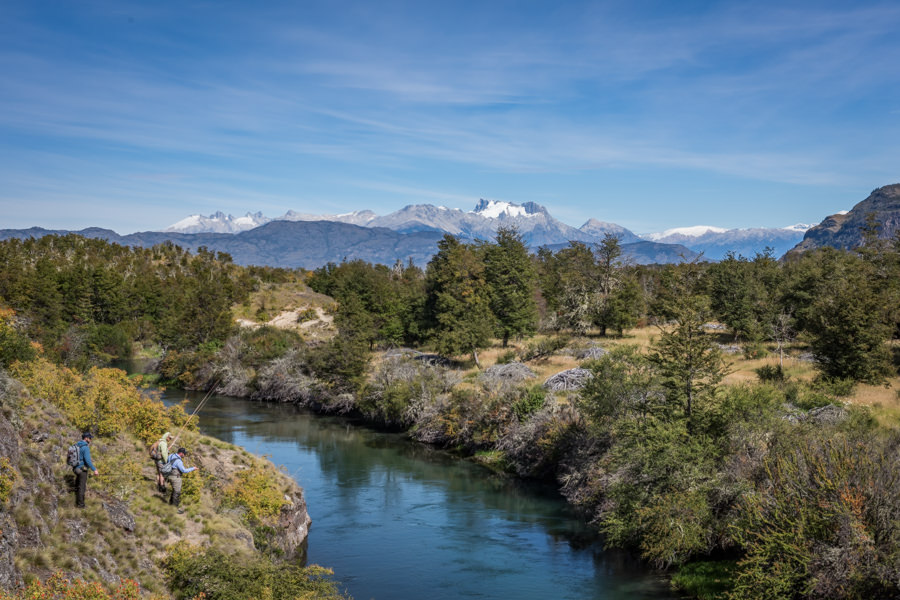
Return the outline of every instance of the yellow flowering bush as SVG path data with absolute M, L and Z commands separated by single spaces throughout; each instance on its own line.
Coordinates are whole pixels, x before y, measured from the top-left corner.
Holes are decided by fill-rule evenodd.
M 98 582 L 88 582 L 81 580 L 70 580 L 58 571 L 45 582 L 37 580 L 31 582 L 24 589 L 13 593 L 0 590 L 0 600 L 140 600 L 140 589 L 137 583 L 131 580 L 125 579 L 116 588 L 108 589 Z
M 237 473 L 232 481 L 225 489 L 226 502 L 245 508 L 247 520 L 251 522 L 264 522 L 277 517 L 286 502 L 283 492 L 279 487 L 274 473 L 266 469 L 249 469 Z
M 179 428 L 187 422 L 187 418 L 181 406 L 166 408 L 162 402 L 143 392 L 127 376 L 125 372 L 118 369 L 93 367 L 84 376 L 66 367 L 57 366 L 42 357 L 26 363 L 19 362 L 12 365 L 12 374 L 30 390 L 33 396 L 45 398 L 61 409 L 78 428 L 85 431 L 89 430 L 101 435 L 112 435 L 122 431 L 129 431 L 146 443 L 154 441 L 162 431 Z M 188 423 L 186 429 L 196 429 L 196 423 Z

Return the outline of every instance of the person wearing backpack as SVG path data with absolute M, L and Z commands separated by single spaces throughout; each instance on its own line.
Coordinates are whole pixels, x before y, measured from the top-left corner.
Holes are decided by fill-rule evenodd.
M 90 445 L 92 441 L 92 434 L 89 432 L 83 432 L 81 440 L 74 445 L 78 448 L 77 464 L 72 467 L 76 478 L 76 508 L 85 508 L 85 500 L 86 486 L 89 470 L 96 476 L 100 474 L 91 460 Z
M 196 467 L 185 468 L 183 460 L 187 453 L 185 448 L 179 448 L 178 451 L 170 456 L 164 468 L 168 468 L 169 472 L 167 477 L 172 485 L 172 492 L 169 503 L 177 508 L 179 515 L 185 511 L 179 505 L 180 504 L 182 485 L 182 475 L 200 468 Z
M 173 437 L 170 432 L 165 432 L 160 439 L 155 442 L 151 447 L 150 452 L 151 457 L 155 462 L 157 473 L 157 487 L 159 492 L 166 493 L 166 480 L 165 475 L 162 471 L 163 466 L 165 465 L 169 456 L 168 451 L 168 444 L 172 441 Z

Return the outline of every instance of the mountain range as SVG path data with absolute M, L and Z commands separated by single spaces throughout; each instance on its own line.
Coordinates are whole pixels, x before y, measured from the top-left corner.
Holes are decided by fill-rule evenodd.
M 263 225 L 234 234 L 210 232 L 204 233 L 140 232 L 122 236 L 111 230 L 96 228 L 72 231 L 35 228 L 16 230 L 0 230 L 0 240 L 36 238 L 46 235 L 65 235 L 71 233 L 130 246 L 148 247 L 169 241 L 194 252 L 201 246 L 217 252 L 227 252 L 237 264 L 313 269 L 331 262 L 359 259 L 369 262 L 390 265 L 399 260 L 425 266 L 437 249 L 437 243 L 445 233 L 438 231 L 415 231 L 404 233 L 381 227 L 367 227 L 332 221 L 297 221 L 273 220 Z M 680 245 L 641 241 L 622 245 L 623 257 L 640 264 L 676 262 L 696 258 L 697 254 Z
M 727 229 L 707 226 L 680 228 L 640 236 L 622 226 L 591 218 L 578 229 L 554 219 L 545 207 L 532 202 L 518 204 L 480 199 L 472 212 L 426 204 L 408 205 L 388 215 L 380 216 L 370 210 L 334 215 L 315 215 L 289 211 L 281 217 L 271 219 L 259 213 L 248 213 L 242 217 L 235 217 L 218 212 L 209 216 L 193 215 L 174 224 L 163 231 L 174 233 L 198 233 L 247 231 L 274 221 L 324 221 L 344 223 L 370 228 L 386 228 L 399 233 L 435 232 L 452 234 L 465 240 L 492 239 L 499 227 L 514 227 L 521 233 L 526 244 L 533 249 L 543 246 L 555 248 L 573 241 L 597 243 L 607 234 L 615 235 L 623 245 L 645 242 L 682 246 L 690 251 L 686 256 L 702 253 L 706 259 L 719 260 L 729 252 L 750 257 L 768 247 L 779 257 L 801 241 L 809 225 L 798 225 L 782 228 Z M 645 252 L 640 252 L 641 263 L 649 259 Z M 641 248 L 652 251 L 652 244 L 643 243 Z
M 199 247 L 230 254 L 237 264 L 313 268 L 332 262 L 357 259 L 384 264 L 410 260 L 422 267 L 431 259 L 442 236 L 450 232 L 466 241 L 492 239 L 499 226 L 516 227 L 529 247 L 563 248 L 571 240 L 592 244 L 601 241 L 606 233 L 619 237 L 625 259 L 641 264 L 678 262 L 699 257 L 715 260 L 730 252 L 750 257 L 769 246 L 777 257 L 791 250 L 788 255 L 821 246 L 852 248 L 863 244 L 862 227 L 877 222 L 881 238 L 892 238 L 900 232 L 900 183 L 879 188 L 848 212 L 832 215 L 814 227 L 799 225 L 784 228 L 726 229 L 707 226 L 680 228 L 640 236 L 619 225 L 590 219 L 578 229 L 555 220 L 544 207 L 534 203 L 516 204 L 481 199 L 472 212 L 429 205 L 410 205 L 382 217 L 369 210 L 337 215 L 312 215 L 290 211 L 276 220 L 254 212 L 238 218 L 219 212 L 208 217 L 193 215 L 164 230 L 120 235 L 108 229 L 92 228 L 76 231 L 42 229 L 0 230 L 0 239 L 39 237 L 44 235 L 73 233 L 125 245 L 150 246 L 169 241 L 195 252 Z

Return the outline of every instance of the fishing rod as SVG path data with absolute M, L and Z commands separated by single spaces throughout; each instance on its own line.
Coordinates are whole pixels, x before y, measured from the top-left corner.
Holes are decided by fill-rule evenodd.
M 195 408 L 193 412 L 188 416 L 171 443 L 174 447 L 184 429 L 191 420 L 200 410 L 212 394 L 213 392 L 221 381 L 219 377 L 210 388 L 205 395 Z

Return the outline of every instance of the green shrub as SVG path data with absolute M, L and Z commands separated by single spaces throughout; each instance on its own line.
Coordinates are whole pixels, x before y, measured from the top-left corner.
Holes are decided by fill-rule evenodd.
M 393 427 L 407 425 L 408 421 L 406 414 L 416 392 L 415 382 L 401 381 L 392 381 L 379 388 L 371 386 L 361 393 L 358 402 L 358 407 L 367 419 L 388 427 Z
M 759 380 L 766 383 L 780 383 L 786 380 L 786 376 L 781 366 L 782 365 L 765 365 L 754 370 L 755 371 Z
M 701 561 L 689 563 L 682 566 L 670 577 L 673 588 L 699 600 L 724 600 L 733 587 L 733 581 L 736 571 L 736 561 L 730 560 L 720 561 Z
M 496 364 L 507 364 L 512 362 L 516 360 L 517 355 L 514 350 L 508 350 L 497 358 Z
M 764 358 L 768 355 L 768 351 L 763 343 L 750 343 L 745 346 L 743 352 L 745 358 L 749 360 Z
M 163 384 L 172 384 L 187 388 L 197 388 L 204 382 L 198 379 L 196 374 L 215 358 L 216 353 L 221 347 L 217 344 L 207 344 L 195 351 L 187 350 L 183 351 L 169 350 L 161 360 L 158 367 Z
M 3 506 L 7 501 L 18 478 L 18 474 L 8 457 L 0 457 L 0 506 Z
M 528 417 L 539 410 L 544 406 L 546 399 L 546 390 L 540 385 L 535 385 L 522 390 L 521 395 L 512 405 L 512 412 L 520 422 L 526 421 Z
M 243 507 L 247 511 L 245 518 L 249 523 L 263 523 L 270 522 L 279 515 L 281 509 L 286 503 L 283 493 L 277 484 L 277 480 L 275 474 L 265 468 L 251 468 L 237 473 L 232 481 L 225 489 L 226 503 Z
M 717 460 L 721 451 L 708 436 L 698 433 L 696 424 L 689 426 L 686 420 L 666 421 L 654 418 L 640 420 L 620 419 L 615 425 L 615 443 L 611 450 L 608 468 L 619 475 L 609 487 L 606 499 L 610 506 L 601 520 L 601 526 L 612 546 L 640 548 L 643 556 L 660 566 L 680 564 L 698 553 L 704 553 L 712 548 L 714 520 L 709 498 L 718 490 Z
M 336 583 L 331 579 L 332 571 L 315 565 L 304 567 L 297 564 L 276 562 L 269 558 L 239 554 L 227 555 L 216 549 L 204 549 L 181 542 L 169 549 L 164 565 L 169 585 L 177 600 L 185 600 L 202 596 L 210 600 L 244 600 L 249 598 L 262 599 L 287 599 L 314 598 L 320 600 L 338 600 L 344 597 L 338 592 Z
M 832 404 L 834 399 L 826 393 L 814 389 L 804 382 L 789 382 L 784 386 L 785 400 L 804 410 L 810 410 Z
M 509 421 L 513 413 L 503 398 L 495 395 L 483 394 L 473 390 L 454 388 L 451 393 L 450 402 L 441 417 L 444 428 L 444 436 L 447 443 L 471 453 L 480 450 L 492 448 L 499 438 L 500 431 Z
M 15 311 L 0 307 L 0 367 L 7 367 L 16 361 L 30 361 L 36 356 L 36 349 L 32 345 L 28 337 L 16 327 Z
M 268 326 L 264 326 L 242 332 L 241 337 L 245 344 L 242 354 L 242 361 L 247 366 L 258 367 L 265 363 L 282 356 L 299 345 L 302 341 L 300 335 L 294 331 Z
M 653 498 L 653 503 L 637 510 L 638 525 L 641 530 L 641 538 L 640 547 L 642 556 L 660 567 L 667 567 L 674 564 L 681 564 L 692 555 L 707 552 L 711 546 L 710 542 L 713 516 L 706 493 L 698 491 L 666 491 Z
M 863 430 L 846 436 L 833 428 L 798 431 L 802 438 L 788 437 L 766 458 L 763 473 L 754 490 L 741 496 L 739 508 L 740 519 L 732 525 L 734 536 L 746 554 L 739 563 L 733 598 L 745 600 L 801 597 L 843 599 L 896 597 L 896 582 L 900 573 L 900 483 L 896 475 L 896 452 L 900 439 L 895 433 L 883 438 Z
M 301 323 L 318 319 L 318 315 L 317 311 L 313 308 L 307 308 L 299 313 L 297 318 L 297 322 Z
M 100 358 L 107 360 L 111 358 L 127 357 L 131 355 L 132 347 L 132 338 L 123 323 L 113 325 L 100 323 L 88 329 L 88 344 L 93 352 Z
M 853 392 L 857 382 L 849 378 L 839 378 L 820 376 L 813 381 L 813 388 L 825 394 L 838 398 L 850 396 Z

